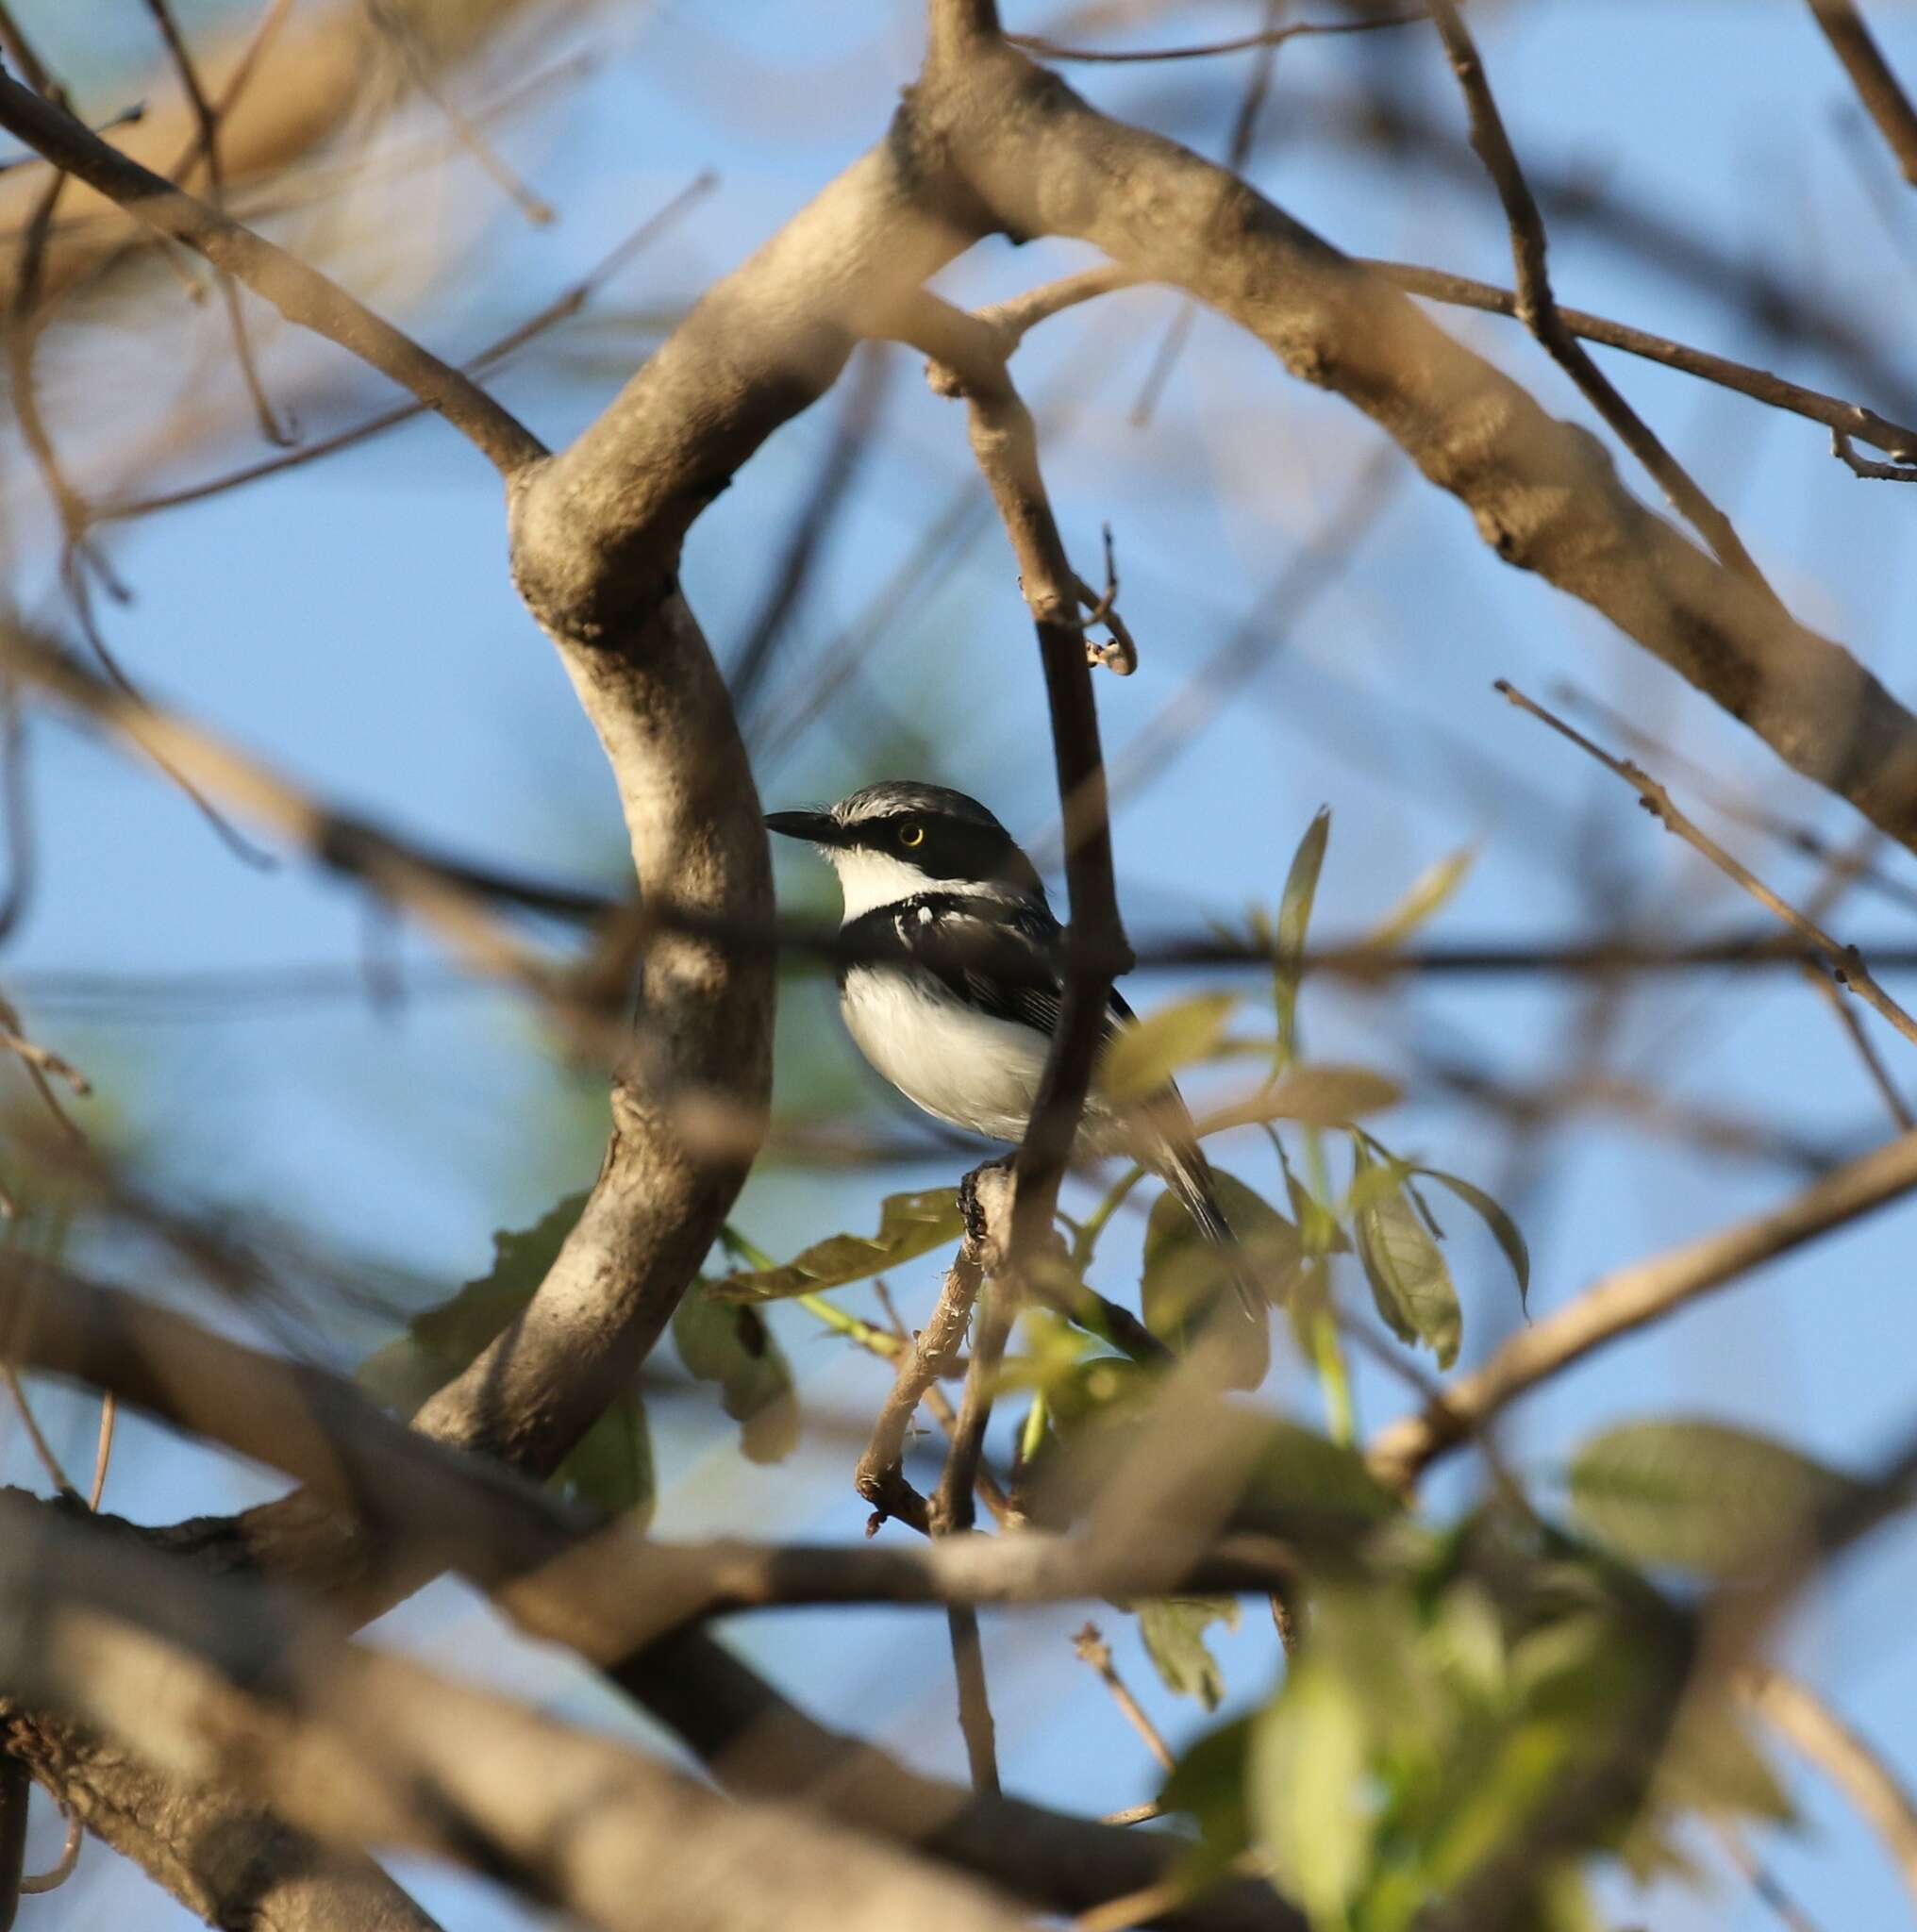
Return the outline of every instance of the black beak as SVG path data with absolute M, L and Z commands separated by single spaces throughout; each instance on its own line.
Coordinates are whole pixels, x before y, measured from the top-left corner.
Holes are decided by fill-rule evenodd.
M 842 842 L 842 833 L 836 820 L 828 813 L 797 810 L 769 813 L 764 821 L 769 831 L 822 846 L 831 846 Z

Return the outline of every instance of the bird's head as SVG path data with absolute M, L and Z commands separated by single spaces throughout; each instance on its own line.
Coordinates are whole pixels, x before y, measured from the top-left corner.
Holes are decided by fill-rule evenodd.
M 929 891 L 1043 902 L 1043 889 L 1034 867 L 993 814 L 972 797 L 947 788 L 904 781 L 883 781 L 852 793 L 828 809 L 774 812 L 765 819 L 770 830 L 812 843 L 836 868 L 843 896 L 845 919 Z

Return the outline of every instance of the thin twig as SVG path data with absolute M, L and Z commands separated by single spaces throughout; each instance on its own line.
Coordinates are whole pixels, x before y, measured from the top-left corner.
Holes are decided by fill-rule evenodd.
M 1152 1821 L 1166 1815 L 1166 1808 L 1160 1801 L 1147 1801 L 1138 1805 L 1102 1815 L 1101 1822 L 1109 1825 L 1126 1826 Z
M 1908 455 L 1905 461 L 1887 463 L 1863 458 L 1856 454 L 1850 436 L 1835 425 L 1831 429 L 1831 454 L 1861 479 L 1899 482 L 1917 482 L 1917 458 Z
M 1045 626 L 1075 630 L 1085 660 L 1127 675 L 1137 665 L 1136 648 L 1114 612 L 1103 612 L 1066 557 L 1042 476 L 1034 421 L 1010 378 L 1004 337 L 991 320 L 970 314 L 921 291 L 897 305 L 884 322 L 888 331 L 927 356 L 927 379 L 936 393 L 967 401 L 970 444 L 1011 542 L 1026 604 L 1042 633 Z M 1105 624 L 1112 631 L 1112 644 L 1100 647 L 1083 637 L 1091 624 Z M 1089 602 L 1095 615 L 1080 617 L 1081 604 Z
M 774 568 L 768 574 L 766 592 L 745 630 L 744 640 L 727 674 L 736 713 L 749 720 L 775 648 L 816 563 L 849 502 L 861 465 L 875 445 L 877 421 L 885 397 L 892 360 L 874 347 L 864 350 L 847 390 L 844 403 L 815 475 L 808 479 L 799 512 Z
M 974 1521 L 974 1498 L 996 1376 L 1012 1321 L 1009 1274 L 993 1274 L 982 1266 L 973 1347 L 957 1420 L 941 1479 L 928 1507 L 929 1527 L 935 1536 L 947 1537 L 971 1530 Z M 958 1694 L 959 1720 L 975 1790 L 984 1796 L 996 1796 L 1000 1789 L 993 1722 L 984 1667 L 977 1611 L 972 1606 L 949 1606 L 947 1619 Z M 1003 1215 L 994 1216 L 993 1202 L 1002 1201 L 1006 1170 L 994 1165 L 966 1178 L 968 1237 L 983 1258 L 988 1247 L 1000 1257 L 1008 1246 Z
M 23 1037 L 8 1024 L 0 1024 L 0 1052 L 10 1053 L 28 1064 L 66 1082 L 75 1093 L 83 1096 L 92 1092 L 92 1086 L 86 1075 L 60 1056 Z M 0 1002 L 0 1011 L 9 1011 L 4 1002 Z
M 1721 814 L 1777 841 L 1788 849 L 1831 870 L 1832 883 L 1847 887 L 1854 881 L 1909 912 L 1917 912 L 1917 889 L 1871 860 L 1882 836 L 1868 825 L 1842 846 L 1802 822 L 1753 804 L 1696 759 L 1649 733 L 1625 713 L 1569 680 L 1559 679 L 1552 687 L 1553 700 L 1585 714 L 1633 749 L 1669 768 L 1677 767 Z M 1821 893 L 1811 901 L 1812 917 L 1822 918 Z
M 1917 113 L 1852 0 L 1809 0 L 1810 10 L 1843 67 L 1859 97 L 1894 156 L 1906 182 L 1917 188 Z
M 36 1457 L 60 1494 L 77 1498 L 78 1492 L 67 1475 L 57 1455 L 37 1423 L 17 1372 L 10 1362 L 0 1361 L 0 1377 L 24 1425 Z
M 1805 977 L 1832 1011 L 1899 1129 L 1907 1131 L 1917 1124 L 1904 1098 L 1898 1091 L 1875 1047 L 1843 992 L 1842 985 L 1829 971 L 1815 965 L 1804 968 Z
M 978 1612 L 971 1607 L 950 1606 L 945 1613 L 958 1692 L 959 1724 L 967 1753 L 968 1769 L 974 1791 L 983 1798 L 997 1798 L 1002 1792 L 996 1756 L 995 1726 L 990 1703 Z
M 1232 175 L 1242 175 L 1250 154 L 1275 66 L 1278 46 L 1298 28 L 1282 28 L 1276 25 L 1284 9 L 1284 0 L 1267 0 L 1264 30 L 1252 41 L 1260 49 L 1246 80 L 1227 142 L 1225 167 Z M 1187 295 L 1169 325 L 1127 418 L 1133 427 L 1147 425 L 1195 324 L 1198 304 Z M 1383 23 L 1351 23 L 1350 27 L 1401 24 L 1395 21 Z M 1423 14 L 1406 18 L 1429 18 Z
M 1142 285 L 1137 273 L 1108 263 L 1037 287 L 1022 294 L 975 311 L 975 319 L 993 329 L 999 338 L 1002 353 L 1009 357 L 1032 327 L 1070 308 L 1117 291 Z
M 1168 1774 L 1175 1769 L 1176 1759 L 1165 1740 L 1118 1674 L 1109 1646 L 1094 1624 L 1088 1622 L 1073 1638 L 1075 1654 L 1097 1674 L 1123 1716 L 1131 1724 L 1159 1766 Z
M 208 178 L 208 203 L 216 213 L 224 209 L 225 196 L 225 176 L 219 145 L 219 115 L 205 91 L 190 49 L 175 19 L 169 0 L 145 0 L 185 93 L 198 132 L 198 152 L 204 156 Z M 260 380 L 246 326 L 238 287 L 230 272 L 218 268 L 216 277 L 226 314 L 237 360 L 262 435 L 275 445 L 287 446 L 292 439 L 279 424 Z
M 543 443 L 480 387 L 382 319 L 321 273 L 99 141 L 84 125 L 8 76 L 0 74 L 0 125 L 147 224 L 234 275 L 290 320 L 345 348 L 409 391 L 462 432 L 505 475 L 514 474 L 548 454 Z
M 1192 1898 L 1195 1882 L 1188 1876 L 1168 1879 L 1109 1901 L 1078 1915 L 1069 1923 L 1073 1932 L 1126 1932 L 1168 1915 Z
M 458 142 L 533 225 L 549 225 L 557 220 L 557 210 L 538 195 L 506 164 L 445 91 L 439 86 L 419 47 L 411 26 L 383 0 L 365 0 L 367 13 L 376 27 L 398 49 L 412 83 L 444 118 Z
M 1774 1670 L 1753 1666 L 1736 1674 L 1732 1681 L 1739 1695 L 1842 1792 L 1881 1840 L 1912 1900 L 1917 1905 L 1917 1804 L 1882 1755 L 1801 1681 Z
M 1556 314 L 1575 336 L 1683 373 L 1816 423 L 1846 438 L 1853 436 L 1917 464 L 1917 432 L 1869 409 L 1756 368 L 1587 311 L 1559 306 Z M 1520 320 L 1520 299 L 1509 291 L 1459 275 L 1392 260 L 1367 258 L 1365 264 L 1409 293 L 1452 306 Z M 1897 479 L 1917 478 L 1917 470 L 1892 469 Z
M 978 1259 L 969 1241 L 963 1244 L 947 1272 L 934 1314 L 904 1358 L 854 1475 L 855 1488 L 875 1510 L 868 1534 L 888 1518 L 896 1518 L 928 1535 L 932 1532 L 928 1505 L 903 1474 L 905 1441 L 920 1400 L 958 1357 L 983 1275 Z
M 109 1468 L 114 1442 L 117 1415 L 117 1396 L 109 1390 L 104 1393 L 98 1431 L 95 1464 L 88 1498 L 88 1508 L 96 1513 L 99 1509 Z
M 293 0 L 268 0 L 214 107 L 215 128 L 233 112 L 256 76 L 269 48 L 289 17 Z M 181 187 L 190 186 L 193 172 L 210 158 L 204 126 L 196 125 L 193 137 L 169 173 Z
M 1026 1527 L 1024 1512 L 1014 1504 L 997 1476 L 981 1461 L 975 1479 L 976 1492 L 1000 1527 L 1013 1529 Z M 924 1390 L 920 1399 L 949 1440 L 957 1431 L 958 1413 L 936 1377 Z M 901 1319 L 886 1283 L 879 1277 L 873 1283 L 893 1330 L 892 1339 L 896 1348 L 895 1360 L 910 1355 L 914 1340 Z
M 107 684 L 67 656 L 16 627 L 0 638 L 0 667 L 161 765 L 206 788 L 278 833 L 320 863 L 355 878 L 425 924 L 478 969 L 515 982 L 550 1003 L 556 1014 L 592 1031 L 591 1019 L 546 963 L 501 926 L 485 895 L 368 825 L 330 812 L 270 769 L 178 716 Z
M 77 1865 L 84 1838 L 84 1827 L 77 1814 L 66 1812 L 66 1833 L 61 1852 L 56 1865 L 43 1874 L 27 1875 L 21 1880 L 19 1890 L 23 1895 L 42 1895 L 56 1890 L 72 1876 Z
M 1735 882 L 1826 960 L 1840 981 L 1910 1042 L 1917 1045 L 1917 1021 L 1880 989 L 1857 948 L 1841 942 L 1779 896 L 1675 807 L 1665 788 L 1634 763 L 1615 758 L 1553 713 L 1499 678 L 1493 687 L 1516 707 L 1527 712 L 1582 750 L 1635 790 L 1645 808 L 1671 831 Z
M 1789 1932 L 1822 1932 L 1820 1927 L 1754 1851 L 1737 1826 L 1720 1818 L 1714 1822 L 1714 1834 L 1726 1856 L 1758 1897 L 1778 1919 Z
M 1729 522 L 1599 369 L 1559 313 L 1549 279 L 1545 227 L 1506 130 L 1475 45 L 1453 0 L 1431 0 L 1431 15 L 1466 100 L 1471 125 L 1471 141 L 1497 189 L 1509 228 L 1517 288 L 1517 315 L 1663 490 L 1672 503 L 1701 533 L 1720 561 L 1776 599 Z
M 1179 61 L 1206 58 L 1258 49 L 1272 49 L 1293 38 L 1349 35 L 1415 24 L 1431 18 L 1427 11 L 1421 9 L 1401 14 L 1331 23 L 1305 22 L 1211 42 L 1164 48 L 1108 51 L 1061 45 L 1038 36 L 1007 35 L 1007 42 L 1040 58 L 1071 62 L 1114 64 Z
M 1432 1460 L 1477 1432 L 1510 1402 L 1615 1340 L 1659 1319 L 1838 1226 L 1850 1224 L 1917 1188 L 1917 1133 L 1906 1134 L 1819 1180 L 1778 1208 L 1620 1271 L 1602 1280 L 1558 1312 L 1512 1335 L 1479 1370 L 1456 1379 L 1420 1413 L 1392 1424 L 1373 1441 L 1366 1457 L 1380 1479 L 1407 1489 Z
M 690 210 L 716 186 L 717 175 L 705 171 L 625 237 L 594 266 L 535 314 L 517 325 L 459 365 L 464 374 L 476 376 L 495 367 L 526 343 L 577 314 L 597 291 L 646 246 Z M 426 413 L 430 404 L 415 400 L 385 410 L 347 428 L 276 458 L 265 459 L 182 488 L 143 497 L 110 500 L 93 508 L 94 522 L 127 520 L 197 503 L 268 476 L 337 454 Z

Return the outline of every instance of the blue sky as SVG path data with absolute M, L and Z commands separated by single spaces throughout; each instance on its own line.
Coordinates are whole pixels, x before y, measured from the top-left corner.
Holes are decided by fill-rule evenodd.
M 1125 418 L 1176 300 L 1142 291 L 1040 329 L 1019 358 L 1061 525 L 1089 575 L 1102 520 L 1114 524 L 1141 674 L 1098 685 L 1106 740 L 1119 758 L 1215 647 L 1251 620 L 1270 651 L 1149 789 L 1120 798 L 1114 829 L 1127 914 L 1139 938 L 1271 900 L 1315 807 L 1335 811 L 1318 926 L 1349 934 L 1383 913 L 1427 863 L 1470 843 L 1477 862 L 1435 935 L 1547 941 L 1589 931 L 1627 903 L 1653 938 L 1753 924 L 1727 887 L 1643 817 L 1624 788 L 1501 704 L 1491 679 L 1596 691 L 1752 801 L 1846 839 L 1849 816 L 1588 612 L 1495 561 L 1457 507 L 1394 462 L 1351 569 L 1295 619 L 1266 593 L 1375 458 L 1377 433 L 1219 322 L 1202 317 L 1149 426 Z M 597 1114 L 525 1013 L 500 994 L 432 992 L 430 949 L 398 939 L 423 987 L 394 1013 L 354 1003 L 148 1025 L 84 1019 L 56 1000 L 60 974 L 353 964 L 368 941 L 364 908 L 297 865 L 246 869 L 149 773 L 49 722 L 35 730 L 41 887 L 1 975 L 36 1032 L 86 1064 L 156 1174 L 189 1194 L 287 1216 L 347 1249 L 449 1286 L 485 1268 L 492 1238 L 592 1176 Z M 325 794 L 424 838 L 542 871 L 616 884 L 622 848 L 611 785 L 558 668 L 510 591 L 492 472 L 431 421 L 288 477 L 112 533 L 111 554 L 138 598 L 105 623 L 142 681 Z M 675 5 L 613 9 L 587 34 L 595 62 L 558 111 L 508 120 L 497 141 L 563 217 L 532 232 L 459 162 L 409 183 L 403 235 L 358 236 L 336 269 L 448 353 L 470 348 L 537 307 L 708 164 L 720 188 L 608 293 L 604 318 L 679 303 L 738 259 L 875 135 L 917 58 L 917 9 Z M 1893 366 L 1917 270 L 1917 227 L 1802 8 L 1784 0 L 1571 0 L 1473 11 L 1518 152 L 1651 205 L 1718 248 L 1812 284 Z M 1855 1467 L 1883 1453 L 1909 1421 L 1908 1206 L 1823 1243 L 1584 1367 L 1514 1415 L 1508 1448 L 1542 1473 L 1603 1422 L 1674 1409 L 1749 1422 Z M 772 806 L 885 775 L 860 760 L 880 715 L 937 744 L 940 770 L 1025 832 L 1047 825 L 1053 786 L 1038 670 L 1003 539 L 986 523 L 952 572 L 877 613 L 857 689 L 759 775 Z M 1725 506 L 1793 608 L 1908 690 L 1900 544 L 1917 498 L 1854 480 L 1826 456 L 1823 432 L 1644 365 L 1609 358 L 1612 375 Z M 1509 280 L 1505 236 L 1488 186 L 1371 161 L 1324 139 L 1325 111 L 1389 57 L 1393 86 L 1430 118 L 1462 122 L 1434 45 L 1408 32 L 1391 57 L 1353 40 L 1285 48 L 1252 172 L 1260 188 L 1342 247 Z M 1857 1146 L 1882 1132 L 1881 1109 L 1825 1009 L 1785 976 L 1744 986 L 1718 976 L 1638 991 L 1620 1017 L 1606 1066 L 1681 1099 Z M 1793 1175 L 1683 1148 L 1617 1116 L 1582 1115 L 1542 1146 L 1522 1201 L 1540 1312 L 1561 1306 L 1601 1272 L 1783 1198 Z M 1501 1191 L 1522 1171 L 1498 1123 L 1409 1078 L 1414 1046 L 1534 1078 L 1564 1051 L 1577 1000 L 1493 981 L 1365 999 L 1313 988 L 1305 1004 L 1309 1046 L 1408 1079 L 1387 1138 Z M 816 1424 L 791 1465 L 749 1470 L 718 1423 L 674 1404 L 658 1417 L 665 1532 L 858 1533 L 849 1470 L 883 1374 L 778 1310 Z M 775 724 L 809 697 L 818 661 L 970 480 L 961 425 L 900 354 L 878 446 L 775 664 L 765 712 Z M 942 1629 L 929 1619 L 837 1613 L 758 1620 L 733 1636 L 815 1709 L 956 1772 Z M 1135 1802 L 1152 1772 L 1069 1655 L 1075 1607 L 987 1627 L 1009 1784 L 1090 1807 Z M 1785 1643 L 1790 1659 L 1917 1780 L 1917 1669 L 1902 1607 L 1917 1579 L 1909 1535 L 1889 1532 L 1803 1609 Z M 781 535 L 811 489 L 843 400 L 834 396 L 780 433 L 693 531 L 683 580 L 723 659 L 749 625 Z M 1852 395 L 1852 375 L 1804 344 L 1778 345 L 1728 300 L 1566 221 L 1553 232 L 1561 297 Z M 1766 1854 L 1827 1924 L 1890 1924 L 1901 1897 L 1877 1849 L 1814 1780 L 1797 1779 L 1809 1829 Z M 450 1586 L 390 1619 L 390 1634 L 604 1723 L 625 1722 L 562 1663 L 513 1645 Z M 500 390 L 550 441 L 591 420 L 643 341 L 602 321 L 509 372 Z M 738 1218 L 775 1252 L 871 1217 L 879 1191 L 951 1178 L 946 1165 L 858 1180 L 788 1170 L 755 1175 Z M 116 1461 L 109 1504 L 141 1520 L 223 1509 L 271 1486 L 135 1425 Z M 1093 100 L 1218 152 L 1242 68 L 1075 69 Z M 160 367 L 188 337 L 122 316 L 46 351 L 49 407 L 71 413 L 81 481 L 113 469 L 83 409 L 89 357 Z M 384 397 L 334 352 L 266 331 L 265 372 L 315 432 Z M 1461 1222 L 1453 1241 L 1472 1359 L 1517 1319 L 1496 1249 Z M 991 243 L 946 276 L 954 299 L 991 300 L 1086 260 L 1082 250 Z M 167 1923 L 142 1881 L 96 1850 L 61 1907 L 73 1925 Z M 1511 324 L 1452 312 L 1442 322 L 1579 421 L 1583 406 Z M 1734 1884 L 1634 1907 L 1663 1928 L 1759 1924 L 1763 1908 Z M 476 1889 L 425 1874 L 420 1891 L 459 1928 L 524 1923 Z M 256 454 L 238 416 L 158 476 L 181 481 Z M 1251 6 L 1189 6 L 1150 37 L 1197 39 L 1256 24 Z M 1235 1692 L 1269 1685 L 1270 1633 L 1250 1629 L 1225 1646 Z M 1902 939 L 1897 909 L 1853 895 L 1838 917 L 1846 938 Z M 1806 890 L 1804 864 L 1740 831 L 1730 841 L 1783 891 Z M 1120 1659 L 1174 1734 L 1203 1721 L 1159 1694 L 1127 1637 Z M 42 1391 L 49 1424 L 80 1459 L 90 1406 Z M 1880 6 L 1887 50 L 1917 75 L 1917 28 Z M 1315 1416 L 1303 1371 L 1281 1359 L 1270 1396 Z M 1403 1398 L 1365 1373 L 1359 1403 L 1373 1425 Z M 1227 1144 L 1220 1161 L 1268 1186 L 1270 1156 Z M 924 1263 L 896 1279 L 908 1308 L 925 1306 L 935 1271 Z M 781 889 L 816 904 L 822 884 L 794 855 Z M 328 1336 L 342 1363 L 370 1342 L 365 1324 Z M 8 1436 L 6 1475 L 35 1480 L 24 1444 Z M 1042 30 L 1063 15 L 1010 6 L 1011 24 Z M 1141 1007 L 1182 990 L 1159 977 L 1130 990 Z

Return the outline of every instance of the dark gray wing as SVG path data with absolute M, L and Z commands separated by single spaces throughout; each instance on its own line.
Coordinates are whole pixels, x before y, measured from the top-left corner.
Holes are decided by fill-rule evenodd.
M 848 924 L 844 932 L 859 945 L 927 973 L 968 1007 L 985 1015 L 1031 1028 L 1049 1039 L 1057 1030 L 1060 1012 L 1062 930 L 1046 908 L 1027 902 L 993 902 L 983 911 L 976 897 L 952 893 L 925 893 L 894 907 L 876 908 Z M 1107 1021 L 1108 1037 L 1134 1016 L 1122 999 L 1113 994 Z

